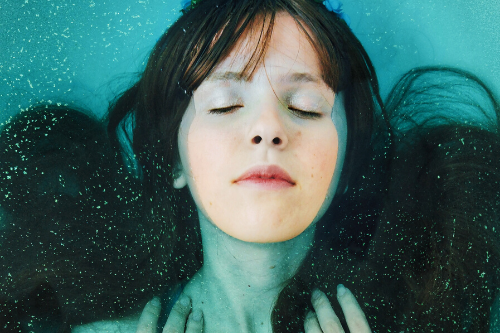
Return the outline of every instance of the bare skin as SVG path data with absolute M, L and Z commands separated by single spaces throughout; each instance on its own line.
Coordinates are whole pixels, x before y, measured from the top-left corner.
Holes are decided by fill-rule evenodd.
M 224 233 L 200 215 L 200 221 L 204 253 L 204 266 L 187 285 L 184 293 L 192 300 L 193 309 L 200 309 L 204 314 L 206 332 L 271 332 L 270 317 L 274 303 L 279 293 L 286 283 L 295 273 L 312 245 L 314 233 L 314 228 L 310 228 L 294 239 L 284 242 L 263 244 L 243 242 Z
M 203 267 L 189 281 L 168 319 L 164 332 L 255 333 L 272 333 L 271 313 L 280 292 L 297 271 L 313 245 L 315 222 L 321 218 L 336 191 L 345 152 L 347 129 L 341 98 L 321 79 L 321 72 L 316 53 L 305 35 L 290 16 L 284 14 L 277 17 L 270 46 L 261 65 L 250 80 L 242 80 L 236 75 L 247 62 L 238 51 L 252 46 L 251 34 L 216 68 L 214 77 L 225 77 L 221 80 L 208 77 L 193 94 L 193 99 L 184 116 L 179 132 L 179 151 L 181 159 L 181 173 L 174 183 L 176 189 L 188 185 L 197 206 L 202 238 L 204 259 Z M 304 329 L 307 333 L 326 332 L 344 332 L 324 292 L 315 291 L 313 301 L 315 311 L 305 316 Z M 270 165 L 278 166 L 291 176 L 293 185 L 273 186 L 237 181 L 238 176 L 250 168 Z M 340 288 L 338 298 L 353 333 L 371 332 L 366 319 L 351 293 L 344 288 Z M 137 332 L 154 333 L 160 308 L 157 301 L 153 300 L 147 305 L 138 321 Z
M 337 315 L 334 311 L 327 296 L 319 290 L 314 290 L 311 300 L 314 310 L 308 313 L 304 322 L 304 333 L 344 333 L 345 331 Z M 176 303 L 163 330 L 163 333 L 177 333 L 181 332 L 190 333 L 195 333 L 208 332 L 204 327 L 204 319 L 202 313 L 197 310 L 192 311 L 192 307 L 191 302 L 187 295 L 183 295 L 180 300 Z M 357 333 L 367 333 L 371 332 L 365 316 L 359 305 L 351 292 L 346 288 L 339 284 L 337 295 L 337 300 L 341 306 L 342 310 L 347 322 L 350 332 Z M 139 320 L 136 333 L 156 333 L 156 324 L 161 310 L 158 299 L 154 299 L 146 305 Z
M 342 104 L 331 88 L 323 81 L 316 52 L 303 32 L 292 17 L 281 13 L 276 20 L 268 51 L 252 77 L 242 79 L 239 74 L 246 64 L 247 50 L 255 47 L 257 31 L 249 29 L 232 52 L 194 92 L 192 100 L 185 113 L 179 131 L 180 174 L 173 186 L 179 188 L 188 186 L 197 206 L 203 245 L 204 265 L 185 287 L 185 293 L 192 301 L 192 307 L 204 314 L 204 331 L 209 332 L 271 332 L 271 311 L 280 292 L 297 271 L 313 245 L 315 223 L 329 205 L 336 190 L 345 151 L 346 139 L 345 109 L 332 106 Z M 261 178 L 257 181 L 238 181 L 249 170 L 270 166 L 278 167 L 291 177 L 289 182 L 263 183 Z

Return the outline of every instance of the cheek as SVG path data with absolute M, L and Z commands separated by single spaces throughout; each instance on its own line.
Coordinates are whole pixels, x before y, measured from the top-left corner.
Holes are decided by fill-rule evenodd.
M 299 176 L 298 192 L 291 202 L 287 210 L 295 222 L 290 225 L 294 225 L 293 236 L 295 236 L 299 234 L 313 223 L 320 214 L 321 216 L 331 201 L 331 188 L 336 186 L 336 169 L 339 144 L 337 132 L 334 126 L 330 123 L 310 131 L 304 131 L 300 134 L 300 138 L 294 148 L 293 162 L 295 170 Z
M 340 170 L 336 170 L 336 166 L 338 162 L 339 142 L 335 127 L 328 130 L 317 132 L 324 134 L 319 137 L 315 137 L 307 143 L 308 149 L 305 150 L 303 162 L 304 168 L 307 172 L 303 186 L 303 198 L 307 203 L 302 209 L 308 209 L 306 222 L 309 224 L 322 215 L 329 205 L 337 186 L 339 175 Z
M 208 126 L 201 126 L 195 122 L 194 122 L 189 133 L 187 143 L 187 147 L 190 166 L 193 172 L 204 172 L 204 170 L 221 171 L 219 166 L 223 165 L 228 162 L 236 149 L 236 143 L 238 139 L 236 135 L 228 129 L 221 129 L 223 130 L 214 129 Z
M 338 151 L 338 139 L 335 127 L 329 126 L 328 130 L 320 131 L 317 132 L 324 134 L 312 136 L 308 141 L 304 143 L 301 149 L 303 153 L 301 160 L 305 170 L 308 170 L 310 175 L 310 181 L 316 184 L 316 187 L 323 189 L 327 188 L 330 184 L 336 166 Z
M 322 154 L 323 158 L 317 160 L 318 170 L 317 172 L 318 176 L 325 178 L 319 183 L 317 192 L 310 195 L 317 195 L 315 202 L 323 202 L 316 214 L 313 223 L 317 222 L 325 213 L 331 204 L 337 190 L 344 162 L 346 139 L 346 129 L 340 126 L 337 132 L 337 128 L 335 128 L 333 136 L 328 137 L 329 146 L 321 145 L 315 155 Z M 323 181 L 327 179 L 330 181 Z
M 236 136 L 230 131 L 217 131 L 206 125 L 202 126 L 198 122 L 194 121 L 191 126 L 187 139 L 186 149 L 189 162 L 184 165 L 189 165 L 188 173 L 190 176 L 188 180 L 188 184 L 195 200 L 199 207 L 205 207 L 209 204 L 212 197 L 217 188 L 220 184 L 221 177 L 227 176 L 227 169 L 235 150 Z

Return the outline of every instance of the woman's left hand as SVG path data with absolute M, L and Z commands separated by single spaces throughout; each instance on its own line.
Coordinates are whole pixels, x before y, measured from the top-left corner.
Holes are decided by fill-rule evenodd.
M 156 327 L 160 313 L 161 309 L 161 304 L 159 298 L 155 297 L 145 305 L 138 322 L 136 330 L 136 333 L 156 333 Z
M 311 301 L 314 309 L 307 314 L 304 325 L 305 333 L 343 333 L 344 330 L 338 317 L 335 313 L 326 295 L 322 292 L 316 289 L 313 293 Z M 341 307 L 349 329 L 351 333 L 369 333 L 371 330 L 364 314 L 354 296 L 349 290 L 340 284 L 337 289 L 337 299 Z
M 168 319 L 163 329 L 163 333 L 169 333 L 173 332 L 180 333 L 201 333 L 203 329 L 203 315 L 200 309 L 191 312 L 191 301 L 189 297 L 185 295 L 181 295 L 174 305 L 171 311 L 170 311 Z M 136 333 L 156 333 L 158 320 L 160 314 L 161 308 L 160 300 L 156 297 L 147 303 L 139 319 L 137 326 Z

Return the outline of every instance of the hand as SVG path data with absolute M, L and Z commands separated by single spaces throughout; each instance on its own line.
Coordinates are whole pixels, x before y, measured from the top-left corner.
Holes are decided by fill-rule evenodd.
M 170 313 L 165 326 L 163 329 L 163 333 L 200 333 L 203 329 L 203 318 L 201 310 L 197 310 L 191 311 L 191 300 L 186 295 L 181 295 L 173 307 Z M 156 333 L 157 324 L 161 309 L 160 300 L 156 297 L 147 303 L 140 317 L 137 328 L 136 333 Z
M 311 299 L 314 311 L 309 311 L 305 319 L 304 328 L 306 333 L 344 333 L 344 330 L 339 319 L 335 313 L 326 295 L 322 292 L 316 289 L 314 291 Z M 342 309 L 349 329 L 351 333 L 369 333 L 371 330 L 364 314 L 352 293 L 342 285 L 339 285 L 337 289 L 337 299 Z

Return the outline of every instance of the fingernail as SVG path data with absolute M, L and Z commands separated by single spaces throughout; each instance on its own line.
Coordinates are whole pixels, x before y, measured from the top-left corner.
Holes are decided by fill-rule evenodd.
M 343 284 L 339 284 L 337 287 L 337 297 L 341 297 L 346 293 L 346 289 Z
M 186 296 L 182 296 L 180 300 L 181 305 L 185 306 L 185 307 L 189 305 L 190 301 L 188 297 Z
M 159 297 L 154 297 L 150 302 L 151 305 L 157 307 L 159 307 L 161 305 Z
M 321 293 L 318 289 L 314 289 L 312 293 L 312 296 L 313 300 L 317 300 L 321 297 Z
M 202 313 L 201 310 L 197 309 L 192 312 L 192 318 L 193 320 L 198 322 L 200 321 L 202 317 Z

